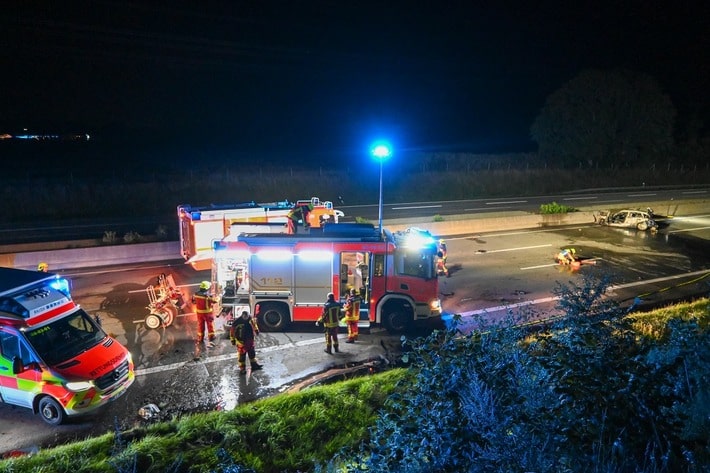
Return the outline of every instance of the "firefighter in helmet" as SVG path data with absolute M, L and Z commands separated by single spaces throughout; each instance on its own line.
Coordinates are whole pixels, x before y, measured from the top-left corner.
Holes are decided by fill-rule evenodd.
M 327 300 L 323 307 L 322 313 L 318 320 L 315 322 L 316 326 L 323 325 L 325 334 L 326 347 L 324 351 L 329 354 L 332 354 L 332 348 L 337 354 L 339 351 L 338 332 L 340 313 L 342 307 L 340 303 L 335 301 L 334 295 L 332 292 L 327 294 Z
M 217 301 L 209 291 L 212 284 L 208 281 L 202 281 L 199 286 L 199 290 L 193 295 L 192 300 L 197 316 L 198 327 L 197 332 L 197 342 L 201 344 L 204 340 L 206 330 L 208 339 L 211 343 L 215 338 L 213 306 Z
M 344 318 L 348 331 L 348 337 L 345 343 L 353 343 L 357 340 L 359 332 L 358 325 L 360 317 L 360 312 L 361 298 L 356 289 L 352 288 L 344 306 L 345 312 L 345 318 Z
M 569 265 L 577 261 L 576 252 L 577 251 L 573 248 L 562 249 L 558 254 L 556 258 L 559 263 L 565 265 Z
M 256 319 L 250 316 L 249 312 L 244 310 L 238 318 L 234 320 L 230 329 L 230 342 L 237 347 L 238 361 L 239 370 L 242 375 L 246 373 L 246 358 L 249 357 L 250 366 L 252 371 L 260 370 L 264 367 L 257 362 L 255 348 L 255 337 L 260 334 Z
M 44 272 L 48 272 L 48 264 L 45 262 L 40 262 L 37 267 L 37 271 Z

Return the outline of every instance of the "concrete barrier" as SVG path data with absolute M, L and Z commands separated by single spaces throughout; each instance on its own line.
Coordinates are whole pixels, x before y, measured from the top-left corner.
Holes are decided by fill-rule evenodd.
M 61 244 L 55 243 L 44 249 L 27 251 L 27 247 L 19 247 L 14 251 L 5 247 L 5 252 L 0 255 L 0 266 L 34 270 L 39 262 L 47 262 L 51 271 L 155 261 L 183 261 L 180 256 L 179 242 L 166 242 L 115 245 L 111 246 L 88 246 L 65 243 L 77 247 L 58 249 Z M 432 217 L 394 220 L 384 220 L 383 225 L 394 232 L 411 227 L 417 227 L 429 231 L 436 236 L 447 236 L 522 229 L 550 228 L 558 226 L 593 224 L 595 212 L 609 207 L 599 206 L 589 206 L 576 212 L 544 215 L 521 212 L 509 212 L 447 216 L 443 221 L 433 222 Z M 623 208 L 641 208 L 652 207 L 657 214 L 677 216 L 710 213 L 710 200 L 693 200 L 691 201 L 677 201 L 647 202 L 627 205 Z

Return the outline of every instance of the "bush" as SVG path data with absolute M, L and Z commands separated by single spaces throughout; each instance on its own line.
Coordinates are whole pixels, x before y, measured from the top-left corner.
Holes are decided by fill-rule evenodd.
M 574 208 L 564 205 L 559 204 L 554 202 L 547 204 L 541 204 L 540 209 L 540 214 L 556 214 L 574 212 L 578 210 Z
M 343 451 L 334 463 L 345 465 L 346 471 L 435 472 L 457 471 L 476 472 L 701 472 L 710 464 L 709 433 L 710 335 L 696 319 L 672 320 L 662 343 L 639 337 L 633 328 L 636 322 L 604 296 L 609 281 L 586 279 L 583 284 L 557 287 L 562 315 L 548 324 L 524 324 L 527 314 L 510 315 L 498 325 L 477 321 L 478 329 L 467 335 L 457 332 L 455 317 L 453 329 L 436 332 L 424 340 L 405 340 L 412 372 L 387 402 L 367 440 L 357 450 Z M 710 318 L 705 308 L 704 319 Z

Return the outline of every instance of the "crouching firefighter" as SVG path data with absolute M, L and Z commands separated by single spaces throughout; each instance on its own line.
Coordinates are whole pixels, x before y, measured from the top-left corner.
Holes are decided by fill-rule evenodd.
M 256 361 L 255 344 L 255 336 L 259 334 L 258 326 L 256 321 L 247 311 L 243 311 L 240 316 L 233 321 L 230 331 L 230 342 L 237 347 L 238 363 L 240 374 L 244 375 L 246 372 L 246 358 L 248 354 L 251 370 L 254 371 L 264 368 Z

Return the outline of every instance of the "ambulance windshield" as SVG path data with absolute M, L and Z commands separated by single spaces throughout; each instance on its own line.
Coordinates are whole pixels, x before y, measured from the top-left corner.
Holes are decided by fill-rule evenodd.
M 37 328 L 26 333 L 27 339 L 41 359 L 46 363 L 51 366 L 67 361 L 90 349 L 102 341 L 107 336 L 101 328 L 84 310 L 80 309 L 70 315 L 43 326 Z

